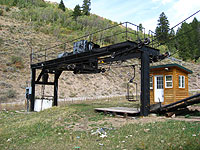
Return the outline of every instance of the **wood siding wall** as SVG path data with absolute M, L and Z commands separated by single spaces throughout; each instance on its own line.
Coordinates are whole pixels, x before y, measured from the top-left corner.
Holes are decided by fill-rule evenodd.
M 153 89 L 150 89 L 150 104 L 155 104 L 154 100 L 154 96 L 155 76 L 158 75 L 163 75 L 163 79 L 164 97 L 164 102 L 161 104 L 165 104 L 164 105 L 172 103 L 182 99 L 188 97 L 188 74 L 177 68 L 173 67 L 174 68 L 169 68 L 169 70 L 165 70 L 164 68 L 158 69 L 154 69 L 150 71 L 150 76 L 153 76 Z M 173 87 L 171 88 L 165 88 L 165 76 L 168 75 L 172 75 L 173 85 Z M 179 75 L 181 75 L 185 76 L 185 88 L 179 88 Z
M 188 86 L 188 74 L 185 74 L 187 73 L 180 71 L 182 70 L 176 69 L 176 79 L 177 77 L 176 83 L 177 81 L 176 86 L 176 96 L 175 94 L 176 98 L 175 96 L 176 101 L 178 101 L 185 98 L 189 96 L 189 92 L 187 91 L 189 91 Z M 185 88 L 179 88 L 179 75 L 185 76 Z

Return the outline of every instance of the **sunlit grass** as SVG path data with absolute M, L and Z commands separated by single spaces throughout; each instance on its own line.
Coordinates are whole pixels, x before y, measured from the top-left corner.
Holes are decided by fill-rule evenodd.
M 79 102 L 71 104 L 67 104 L 66 106 L 55 107 L 38 113 L 34 112 L 31 113 L 11 111 L 0 111 L 0 149 L 34 150 L 35 149 L 40 150 L 49 149 L 47 150 L 82 149 L 87 150 L 106 149 L 104 150 L 110 149 L 114 150 L 117 149 L 121 150 L 122 149 L 132 150 L 136 149 L 140 150 L 144 149 L 155 150 L 163 149 L 164 150 L 172 149 L 199 150 L 200 140 L 200 127 L 199 123 L 191 122 L 184 122 L 168 120 L 165 120 L 161 122 L 141 123 L 131 123 L 115 127 L 113 126 L 113 122 L 108 121 L 113 117 L 102 115 L 104 114 L 94 112 L 94 108 L 99 107 L 105 107 L 122 105 L 127 107 L 128 103 L 122 100 L 116 101 L 110 100 L 109 102 L 105 100 L 106 101 L 91 101 Z M 102 138 L 97 134 L 92 134 L 99 128 L 106 128 L 107 137 Z M 137 105 L 136 103 L 132 103 L 131 106 Z M 125 117 L 123 121 L 126 121 Z

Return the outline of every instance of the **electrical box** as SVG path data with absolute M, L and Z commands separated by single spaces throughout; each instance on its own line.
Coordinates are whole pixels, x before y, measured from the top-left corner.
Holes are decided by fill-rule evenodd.
M 30 99 L 31 97 L 31 91 L 32 87 L 26 87 L 26 90 L 25 95 L 26 99 Z
M 75 42 L 73 46 L 73 54 L 78 54 L 84 52 L 91 51 L 95 48 L 100 48 L 100 46 L 99 45 L 92 42 L 88 42 L 87 40 L 80 40 L 82 41 Z
M 80 40 L 82 41 L 75 42 L 73 48 L 73 54 L 77 54 L 80 53 L 88 51 L 87 50 L 87 42 L 88 44 L 87 40 Z

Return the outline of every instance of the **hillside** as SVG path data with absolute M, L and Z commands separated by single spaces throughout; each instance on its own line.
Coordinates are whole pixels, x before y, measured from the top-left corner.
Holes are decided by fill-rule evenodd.
M 22 101 L 24 100 L 24 93 L 26 85 L 26 81 L 30 81 L 30 71 L 29 67 L 30 63 L 29 56 L 30 52 L 30 48 L 27 43 L 31 41 L 32 44 L 35 49 L 38 47 L 53 46 L 60 43 L 58 39 L 51 35 L 47 35 L 41 32 L 36 32 L 31 24 L 31 23 L 16 20 L 5 15 L 0 17 L 1 31 L 1 46 L 0 48 L 2 57 L 0 58 L 1 66 L 0 70 L 1 74 L 0 78 L 1 82 L 0 85 L 3 90 L 1 90 L 1 101 L 11 101 L 15 100 Z M 86 97 L 90 96 L 111 95 L 121 94 L 125 92 L 125 88 L 121 89 L 123 85 L 127 80 L 121 76 L 121 78 L 115 76 L 123 73 L 121 74 L 126 74 L 126 71 L 122 71 L 122 69 L 118 69 L 113 74 L 111 70 L 107 74 L 87 75 L 75 75 L 70 72 L 64 72 L 60 78 L 59 85 L 59 92 L 60 98 L 73 97 L 77 96 L 81 97 L 82 96 Z M 15 59 L 19 59 L 21 63 L 15 61 Z M 40 95 L 40 86 L 37 91 Z M 47 87 L 50 93 L 51 87 Z M 9 95 L 9 93 L 13 93 L 13 95 Z
M 76 37 L 81 34 L 76 32 L 76 30 L 68 30 L 69 36 L 66 31 L 66 36 L 60 37 L 56 34 L 50 33 L 46 33 L 42 30 L 38 30 L 35 26 L 34 22 L 31 21 L 15 19 L 14 14 L 20 11 L 17 7 L 11 7 L 9 12 L 5 11 L 4 12 L 3 16 L 0 16 L 0 84 L 0 99 L 1 103 L 5 102 L 24 101 L 25 99 L 25 87 L 27 86 L 27 82 L 30 82 L 30 62 L 29 57 L 30 51 L 30 47 L 27 43 L 31 43 L 33 49 L 38 49 L 53 46 L 60 43 L 69 38 Z M 61 76 L 59 82 L 59 98 L 78 97 L 92 97 L 101 96 L 124 95 L 126 92 L 126 85 L 127 81 L 131 78 L 129 74 L 132 72 L 131 68 L 110 68 L 112 69 L 103 74 L 87 75 L 75 75 L 70 72 L 64 72 Z M 180 63 L 187 68 L 191 69 L 194 73 L 189 77 L 189 89 L 196 90 L 200 89 L 200 83 L 197 82 L 197 75 L 200 71 L 200 65 L 192 63 L 186 62 L 175 62 L 171 60 L 167 59 L 159 63 L 155 63 L 152 65 L 167 63 Z M 50 86 L 46 86 L 46 95 L 52 95 L 53 88 Z M 36 89 L 37 89 L 36 97 L 40 97 L 41 93 L 41 87 L 37 85 Z M 139 67 L 138 65 L 137 72 L 136 81 L 139 81 L 140 77 L 139 71 Z M 136 60 L 132 60 L 134 61 L 126 62 L 128 64 L 136 64 L 140 63 Z M 50 28 L 49 25 L 42 24 L 40 29 Z M 109 21 L 106 20 L 105 27 Z M 0 6 L 4 9 L 7 8 L 4 6 Z

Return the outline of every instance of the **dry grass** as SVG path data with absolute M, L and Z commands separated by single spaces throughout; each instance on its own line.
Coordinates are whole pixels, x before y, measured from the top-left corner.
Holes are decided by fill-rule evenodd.
M 6 103 L 0 103 L 0 111 L 4 110 L 11 111 L 20 111 L 24 110 L 25 112 L 26 108 L 25 104 L 21 103 L 15 103 L 17 104 L 8 103 L 10 104 Z

